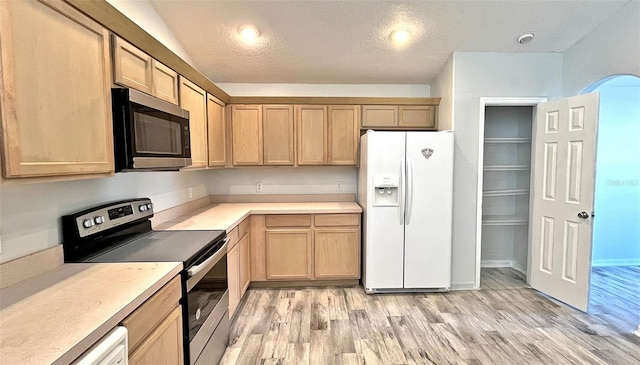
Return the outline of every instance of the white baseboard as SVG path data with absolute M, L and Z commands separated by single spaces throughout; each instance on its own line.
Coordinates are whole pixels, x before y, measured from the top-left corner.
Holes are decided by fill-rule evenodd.
M 451 291 L 466 290 L 471 290 L 476 289 L 475 287 L 475 283 L 473 282 L 460 282 L 456 283 L 452 283 L 451 286 Z
M 481 263 L 481 268 L 498 268 L 509 267 L 513 267 L 514 262 L 511 260 L 482 260 Z
M 511 268 L 517 271 L 526 276 L 527 274 L 527 272 L 526 267 L 515 261 L 514 261 L 512 266 Z
M 592 262 L 592 266 L 595 267 L 619 266 L 636 266 L 640 265 L 640 258 L 633 258 L 629 259 L 609 259 L 595 260 Z

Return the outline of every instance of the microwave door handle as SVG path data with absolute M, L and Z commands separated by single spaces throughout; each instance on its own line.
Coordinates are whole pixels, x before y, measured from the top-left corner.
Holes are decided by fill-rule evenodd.
M 228 241 L 229 241 L 229 237 L 224 239 L 224 243 L 221 247 L 216 253 L 200 264 L 192 267 L 188 269 L 188 277 L 190 278 L 195 276 L 202 272 L 203 270 L 207 269 L 218 261 L 220 257 L 219 253 L 226 254 L 226 250 Z

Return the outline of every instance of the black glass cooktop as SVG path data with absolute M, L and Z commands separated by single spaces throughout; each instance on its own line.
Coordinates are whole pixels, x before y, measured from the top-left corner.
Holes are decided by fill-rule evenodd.
M 101 263 L 124 262 L 183 262 L 186 268 L 189 262 L 198 256 L 200 252 L 208 248 L 214 243 L 224 238 L 226 232 L 221 230 L 194 230 L 190 231 L 180 230 L 175 231 L 152 231 L 135 237 L 114 247 L 87 258 L 81 261 L 88 262 Z

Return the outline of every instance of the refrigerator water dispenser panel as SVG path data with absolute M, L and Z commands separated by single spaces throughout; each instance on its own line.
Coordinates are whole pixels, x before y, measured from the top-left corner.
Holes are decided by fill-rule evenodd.
M 380 175 L 378 176 L 374 176 L 373 183 L 373 192 L 374 190 L 373 203 L 374 206 L 399 206 L 399 175 Z

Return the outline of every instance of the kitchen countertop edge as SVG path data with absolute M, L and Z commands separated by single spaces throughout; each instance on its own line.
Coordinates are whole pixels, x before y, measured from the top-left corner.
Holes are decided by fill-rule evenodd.
M 214 204 L 195 210 L 190 213 L 168 221 L 155 228 L 159 230 L 186 230 L 209 229 L 224 230 L 228 233 L 248 217 L 252 215 L 291 214 L 361 214 L 362 208 L 355 202 L 303 202 L 299 203 L 228 203 Z M 193 222 L 209 219 L 215 219 L 216 217 L 225 216 L 225 218 L 221 219 L 222 223 L 212 223 L 205 224 Z
M 110 275 L 123 277 L 122 273 L 111 273 L 119 270 L 113 265 L 118 265 L 121 270 L 132 270 L 145 271 L 144 275 L 151 276 L 140 279 L 140 283 L 131 286 L 142 286 L 143 290 L 131 295 L 125 295 L 126 299 L 120 298 L 120 302 L 102 318 L 83 322 L 77 328 L 65 321 L 69 327 L 64 329 L 70 333 L 82 333 L 75 337 L 83 337 L 78 341 L 74 339 L 74 345 L 64 344 L 73 342 L 62 340 L 57 344 L 52 339 L 41 347 L 35 357 L 19 357 L 20 352 L 15 348 L 5 347 L 21 335 L 11 335 L 16 326 L 8 326 L 8 318 L 0 319 L 3 324 L 2 346 L 0 348 L 0 358 L 4 361 L 20 363 L 38 362 L 57 364 L 69 364 L 80 356 L 160 289 L 182 270 L 182 263 L 178 262 L 160 263 L 71 264 L 64 264 L 54 269 L 1 290 L 4 302 L 0 314 L 15 319 L 15 306 L 24 306 L 25 311 L 34 310 L 38 308 L 48 308 L 55 313 L 57 307 L 70 303 L 57 301 L 55 296 L 50 296 L 49 290 L 82 291 L 79 283 L 74 288 L 74 282 L 92 281 L 90 275 L 94 275 L 97 282 L 112 282 Z M 95 296 L 71 302 L 78 306 L 78 314 L 91 309 L 91 305 L 96 306 L 109 300 L 109 291 L 103 297 L 97 298 Z M 52 323 L 39 323 L 44 332 Z M 30 337 L 25 343 L 38 342 Z M 157 269 L 161 273 L 151 273 Z M 24 318 L 30 318 L 26 312 Z

